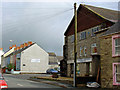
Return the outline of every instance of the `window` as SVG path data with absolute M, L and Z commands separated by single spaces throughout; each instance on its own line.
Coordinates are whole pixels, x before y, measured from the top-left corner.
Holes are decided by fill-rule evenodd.
M 71 38 L 71 43 L 75 42 L 74 41 L 74 35 L 72 35 Z
M 87 56 L 87 50 L 85 45 L 84 48 L 84 56 Z
M 81 32 L 80 36 L 80 40 L 85 39 L 86 39 L 86 32 Z
M 96 28 L 92 28 L 92 31 L 91 36 L 96 36 L 94 33 L 99 31 L 99 27 L 94 27 Z
M 120 63 L 113 63 L 113 85 L 120 85 Z
M 73 58 L 74 56 L 74 50 L 72 48 L 70 51 L 70 57 Z
M 82 56 L 82 51 L 83 53 L 82 47 L 80 47 L 80 56 Z
M 91 44 L 91 54 L 93 55 L 97 54 L 97 47 L 96 43 L 92 43 L 94 44 Z
M 120 35 L 114 35 L 116 36 L 112 36 L 112 55 L 113 57 L 118 56 L 120 56 Z

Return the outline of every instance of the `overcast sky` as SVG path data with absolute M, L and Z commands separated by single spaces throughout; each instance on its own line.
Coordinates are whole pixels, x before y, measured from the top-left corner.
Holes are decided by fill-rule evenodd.
M 22 0 L 22 2 L 15 2 L 15 0 L 13 2 L 9 2 L 6 0 L 6 2 L 2 2 L 2 10 L 0 10 L 2 13 L 2 24 L 0 24 L 2 32 L 2 46 L 4 49 L 4 51 L 8 50 L 10 45 L 15 44 L 19 46 L 21 44 L 28 41 L 32 41 L 35 42 L 46 51 L 49 52 L 54 52 L 58 55 L 63 55 L 64 34 L 64 33 L 71 20 L 73 16 L 74 9 L 73 8 L 74 3 L 73 0 L 71 0 L 64 2 L 65 1 L 59 2 L 53 2 L 55 1 L 49 2 L 25 2 Z M 95 6 L 102 7 L 115 10 L 118 10 L 118 4 L 117 0 L 116 2 L 107 1 L 109 2 L 77 2 L 78 7 L 80 3 L 81 4 L 87 4 Z M 10 42 L 10 40 L 13 40 L 13 42 Z M 0 33 L 1 35 L 1 31 Z

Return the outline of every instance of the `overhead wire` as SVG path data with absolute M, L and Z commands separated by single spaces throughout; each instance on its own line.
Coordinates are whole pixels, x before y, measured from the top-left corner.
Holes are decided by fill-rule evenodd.
M 47 21 L 49 19 L 53 18 L 64 13 L 67 12 L 73 9 L 73 8 L 70 9 L 68 10 L 66 10 L 59 13 L 57 13 L 51 16 L 48 15 L 50 17 L 46 18 Z M 16 27 L 15 26 L 11 28 L 12 29 L 12 28 L 17 28 L 21 26 L 23 27 L 25 25 L 29 24 L 30 25 L 31 25 L 30 22 L 22 25 L 18 26 L 20 24 L 16 25 Z M 17 30 L 9 30 L 9 31 L 7 31 L 8 34 L 9 32 L 17 31 Z M 35 22 L 36 23 L 36 20 L 34 22 L 33 21 L 31 23 L 34 23 Z M 44 19 L 44 21 L 46 20 Z M 38 20 L 39 21 L 39 20 Z M 10 29 L 10 28 L 9 28 Z

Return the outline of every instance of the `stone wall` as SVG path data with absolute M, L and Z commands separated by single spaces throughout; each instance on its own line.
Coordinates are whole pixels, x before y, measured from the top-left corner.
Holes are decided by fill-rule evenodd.
M 77 58 L 79 59 L 88 58 L 92 58 L 91 53 L 91 44 L 96 43 L 97 45 L 97 55 L 99 55 L 100 51 L 99 53 L 100 49 L 99 42 L 99 37 L 100 37 L 102 33 L 97 35 L 98 36 L 91 36 L 92 28 L 88 28 L 90 29 L 88 29 L 82 32 L 86 32 L 86 39 L 80 40 L 80 36 L 81 32 L 80 31 L 77 35 Z M 66 51 L 64 51 L 64 54 L 66 54 L 67 60 L 67 61 L 71 61 L 74 60 L 74 37 L 73 39 L 74 35 L 69 35 L 71 36 L 65 37 L 65 42 L 66 48 L 64 50 L 66 49 Z M 85 74 L 86 72 L 86 63 L 83 63 L 82 66 L 79 62 L 78 66 L 79 64 L 80 74 L 82 76 L 87 74 Z M 92 73 L 92 69 L 96 68 L 96 66 L 94 65 L 90 65 L 93 67 L 90 67 L 91 72 L 89 73 L 91 74 L 95 74 L 93 73 Z M 87 53 L 85 57 L 84 53 L 84 46 L 86 46 L 87 50 Z M 83 50 L 82 55 L 81 57 L 80 54 L 80 48 L 81 46 Z M 70 69 L 68 64 L 67 72 L 70 73 Z M 101 25 L 100 25 L 93 27 L 93 28 L 97 27 L 101 27 Z M 93 63 L 92 61 L 93 64 L 96 63 L 95 59 Z M 70 76 L 69 73 L 68 76 Z
M 101 87 L 104 88 L 115 88 L 118 86 L 113 86 L 113 72 L 112 63 L 114 62 L 118 62 L 120 59 L 120 57 L 112 57 L 112 35 L 108 35 L 110 36 L 105 36 L 100 38 L 100 51 L 101 55 L 100 53 L 101 59 Z

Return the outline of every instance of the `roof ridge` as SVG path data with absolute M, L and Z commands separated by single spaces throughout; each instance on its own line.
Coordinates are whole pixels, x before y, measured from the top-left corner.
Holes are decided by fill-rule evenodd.
M 90 5 L 86 4 L 80 4 L 84 6 L 96 7 L 94 8 L 104 9 L 117 12 L 119 10 L 116 10 L 105 8 L 97 6 Z
M 98 13 L 91 9 L 86 5 L 84 5 L 85 7 L 97 15 L 104 19 L 108 20 L 108 19 Z

